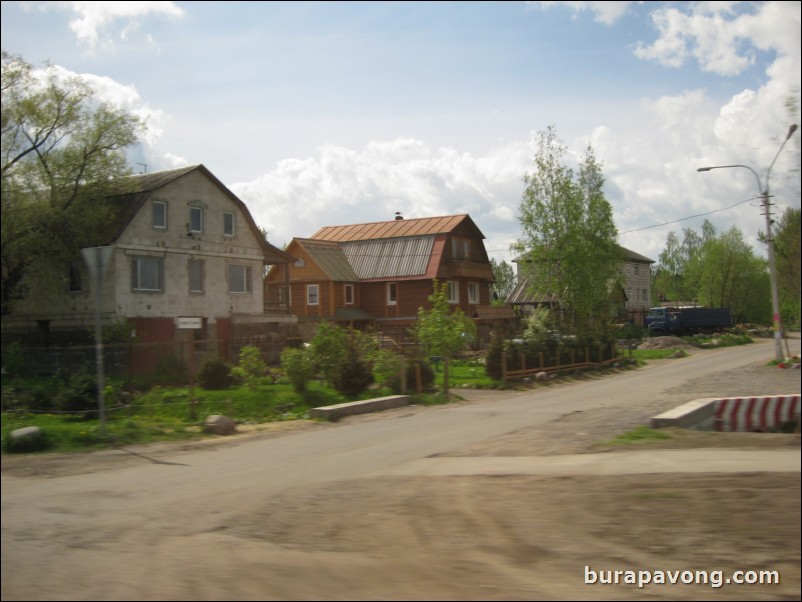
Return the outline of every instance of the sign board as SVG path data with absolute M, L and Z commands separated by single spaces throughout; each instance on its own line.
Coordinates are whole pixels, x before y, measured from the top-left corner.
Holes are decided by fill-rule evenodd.
M 99 283 L 109 263 L 112 253 L 112 246 L 104 246 L 102 247 L 81 248 L 82 255 L 86 263 L 92 277 Z
M 181 329 L 201 329 L 203 319 L 200 317 L 175 317 L 176 324 L 176 328 Z

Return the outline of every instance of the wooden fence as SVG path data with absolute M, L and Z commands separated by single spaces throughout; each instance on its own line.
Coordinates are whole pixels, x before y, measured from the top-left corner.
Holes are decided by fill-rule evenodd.
M 564 350 L 556 350 L 554 364 L 547 364 L 544 352 L 539 352 L 537 365 L 527 365 L 527 354 L 520 354 L 520 369 L 509 369 L 507 351 L 502 353 L 502 382 L 512 379 L 518 379 L 533 376 L 539 373 L 552 373 L 584 369 L 604 366 L 624 360 L 624 357 L 619 355 L 616 344 L 612 343 L 609 347 L 609 359 L 604 359 L 607 354 L 604 346 L 599 346 L 598 355 L 599 361 L 590 361 L 590 349 L 586 348 L 579 350 L 573 348 Z

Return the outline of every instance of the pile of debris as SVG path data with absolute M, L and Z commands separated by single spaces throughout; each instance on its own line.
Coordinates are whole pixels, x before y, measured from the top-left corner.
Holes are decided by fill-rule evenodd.
M 645 339 L 638 347 L 638 349 L 691 349 L 695 347 L 683 339 L 673 336 L 659 336 Z

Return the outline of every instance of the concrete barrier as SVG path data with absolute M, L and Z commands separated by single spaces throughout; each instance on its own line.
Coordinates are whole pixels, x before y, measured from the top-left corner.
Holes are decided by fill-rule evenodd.
M 687 428 L 701 430 L 711 430 L 714 424 L 715 406 L 717 400 L 714 398 L 702 398 L 691 401 L 672 409 L 652 418 L 651 423 L 651 428 L 663 428 L 670 427 Z
M 311 418 L 323 418 L 328 420 L 335 421 L 345 416 L 374 412 L 409 405 L 410 401 L 410 395 L 395 395 L 365 400 L 350 402 L 329 406 L 313 408 L 310 413 Z
M 738 431 L 751 432 L 755 431 L 762 432 L 775 430 L 784 424 L 799 419 L 800 411 L 800 395 L 796 394 L 776 395 L 758 397 L 742 397 L 724 398 L 716 400 L 714 420 L 714 430 L 725 432 Z

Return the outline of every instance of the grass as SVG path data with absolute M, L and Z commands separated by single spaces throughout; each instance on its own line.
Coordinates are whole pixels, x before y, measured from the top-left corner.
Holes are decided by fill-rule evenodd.
M 46 435 L 41 451 L 83 451 L 107 446 L 111 440 L 126 444 L 195 439 L 208 436 L 202 432 L 202 422 L 208 415 L 225 414 L 240 423 L 256 423 L 308 419 L 310 408 L 350 401 L 318 381 L 311 381 L 303 393 L 296 393 L 289 384 L 259 384 L 253 387 L 244 386 L 215 391 L 184 387 L 157 387 L 119 403 L 112 398 L 107 398 L 105 429 L 101 429 L 96 402 L 89 402 L 92 409 L 74 413 L 60 413 L 50 410 L 30 411 L 36 407 L 55 406 L 47 398 L 55 399 L 58 394 L 50 385 L 40 384 L 35 381 L 27 384 L 17 381 L 13 390 L 4 381 L 2 423 L 3 453 L 10 451 L 10 431 L 37 425 Z M 390 394 L 388 389 L 365 391 L 360 400 Z M 26 389 L 35 393 L 23 393 Z
M 475 360 L 453 360 L 449 365 L 449 388 L 497 389 L 501 387 L 501 383 L 487 376 L 484 365 L 481 361 Z M 441 390 L 443 386 L 444 373 L 442 364 L 440 364 L 435 373 L 435 385 Z
M 609 445 L 622 445 L 635 444 L 646 441 L 663 440 L 671 439 L 670 435 L 662 431 L 645 426 L 639 426 L 634 429 L 618 435 L 612 440 L 605 442 Z

